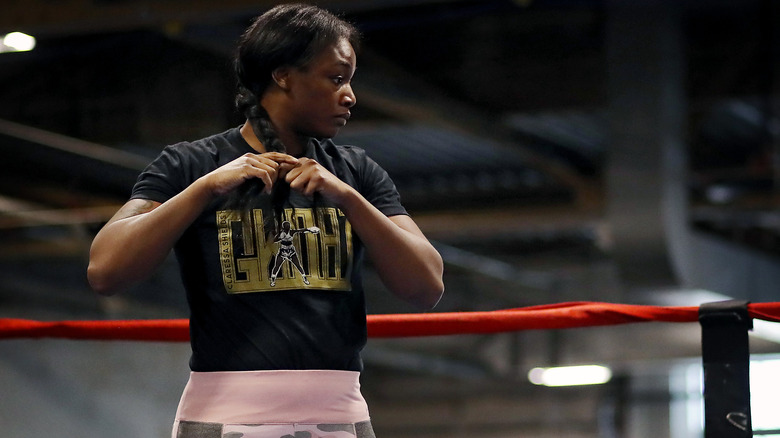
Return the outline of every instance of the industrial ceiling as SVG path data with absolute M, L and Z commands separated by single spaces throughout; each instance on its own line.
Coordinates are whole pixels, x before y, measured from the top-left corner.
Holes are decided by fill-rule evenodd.
M 437 311 L 483 310 L 576 300 L 652 303 L 693 303 L 701 290 L 752 301 L 773 301 L 780 270 L 780 217 L 777 212 L 780 129 L 777 118 L 780 65 L 780 8 L 772 1 L 635 1 L 604 0 L 426 1 L 347 0 L 317 3 L 343 14 L 361 29 L 365 37 L 354 85 L 358 102 L 351 121 L 336 140 L 363 147 L 391 174 L 414 218 L 445 256 L 447 293 Z M 85 271 L 89 242 L 96 231 L 125 200 L 139 170 L 167 144 L 202 137 L 242 123 L 232 107 L 233 82 L 229 66 L 233 43 L 252 18 L 273 3 L 264 1 L 27 0 L 2 6 L 0 32 L 23 31 L 39 38 L 35 51 L 0 54 L 0 183 L 0 316 L 53 318 L 182 317 L 187 312 L 172 260 L 147 282 L 120 298 L 99 299 L 86 287 Z M 462 377 L 474 373 L 514 379 L 529 362 L 591 360 L 595 349 L 605 362 L 634 363 L 697 355 L 698 341 L 689 329 L 652 327 L 621 332 L 553 333 L 470 339 L 465 350 L 462 342 L 441 339 L 382 344 L 367 351 L 366 362 L 391 369 Z M 370 311 L 380 313 L 411 311 L 380 292 L 369 300 Z M 646 339 L 647 349 L 635 348 L 630 339 Z M 774 344 L 757 343 L 757 350 L 774 351 Z M 380 291 L 379 281 L 369 275 L 368 282 Z

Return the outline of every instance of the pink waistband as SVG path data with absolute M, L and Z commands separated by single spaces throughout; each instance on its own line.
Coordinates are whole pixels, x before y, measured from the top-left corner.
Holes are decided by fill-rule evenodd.
M 368 420 L 369 416 L 367 405 L 360 391 L 359 377 L 360 373 L 351 371 L 317 370 L 276 370 L 270 371 L 222 372 L 192 372 L 183 392 L 175 420 L 238 424 L 283 423 L 355 423 Z

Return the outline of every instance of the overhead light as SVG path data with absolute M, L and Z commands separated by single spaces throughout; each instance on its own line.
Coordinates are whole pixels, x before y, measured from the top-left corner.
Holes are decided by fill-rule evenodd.
M 611 370 L 607 367 L 599 365 L 582 365 L 580 366 L 573 366 L 542 368 L 534 368 L 528 372 L 528 380 L 533 384 L 553 387 L 568 386 L 593 385 L 608 383 L 612 376 Z
M 7 52 L 20 52 L 33 50 L 36 44 L 36 39 L 29 35 L 19 32 L 13 32 L 3 36 L 0 40 L 0 53 Z

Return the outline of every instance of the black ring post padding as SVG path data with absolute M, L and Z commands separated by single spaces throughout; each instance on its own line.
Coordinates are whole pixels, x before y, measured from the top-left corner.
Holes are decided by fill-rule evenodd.
M 702 355 L 704 374 L 705 438 L 740 438 L 753 437 L 750 404 L 749 367 L 749 350 L 748 331 L 753 328 L 753 322 L 747 310 L 748 301 L 730 300 L 719 302 L 702 304 L 699 309 L 699 321 L 702 328 Z

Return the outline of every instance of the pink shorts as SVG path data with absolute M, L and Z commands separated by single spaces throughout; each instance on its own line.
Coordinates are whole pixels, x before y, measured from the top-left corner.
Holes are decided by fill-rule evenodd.
M 172 438 L 219 438 L 240 436 L 244 438 L 275 438 L 305 436 L 316 438 L 369 438 L 374 436 L 370 423 L 367 405 L 360 391 L 359 373 L 350 371 L 316 370 L 276 370 L 270 371 L 226 372 L 192 372 L 182 395 L 174 423 Z

